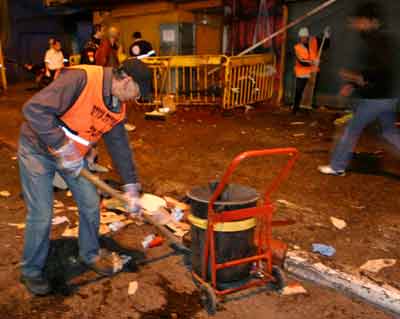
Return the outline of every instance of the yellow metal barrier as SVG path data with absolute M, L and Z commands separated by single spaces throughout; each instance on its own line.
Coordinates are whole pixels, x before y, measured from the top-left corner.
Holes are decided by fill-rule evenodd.
M 273 97 L 274 81 L 274 75 L 276 71 L 276 59 L 274 55 L 270 54 L 264 54 L 260 55 L 248 55 L 240 57 L 230 57 L 225 66 L 225 82 L 222 108 L 227 109 L 232 109 L 234 108 L 268 100 Z
M 227 57 L 220 55 L 207 55 L 203 56 L 183 56 L 155 57 L 147 58 L 142 60 L 153 70 L 153 100 L 154 104 L 161 104 L 162 97 L 166 95 L 173 95 L 176 105 L 217 105 L 221 103 L 223 80 L 223 76 L 218 72 L 210 74 L 211 70 L 222 66 L 226 62 Z
M 153 57 L 142 60 L 153 70 L 153 100 L 147 104 L 161 104 L 162 97 L 166 95 L 174 96 L 175 105 L 215 105 L 227 110 L 270 99 L 273 94 L 274 77 L 276 62 L 275 56 L 271 54 L 263 54 L 259 55 L 249 55 L 241 57 L 229 57 L 221 55 L 190 56 Z

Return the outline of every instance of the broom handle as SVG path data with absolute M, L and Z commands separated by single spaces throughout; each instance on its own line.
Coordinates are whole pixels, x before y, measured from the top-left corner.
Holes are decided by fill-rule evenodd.
M 128 202 L 124 195 L 120 192 L 110 186 L 103 181 L 97 176 L 93 174 L 86 169 L 82 169 L 79 175 L 85 178 L 94 185 L 101 190 L 107 193 L 113 197 L 123 202 L 124 204 Z M 188 249 L 169 231 L 163 226 L 156 222 L 154 218 L 151 216 L 143 214 L 143 219 L 150 224 L 157 228 L 158 231 L 164 236 L 165 236 L 168 242 L 176 246 L 183 251 L 188 251 Z

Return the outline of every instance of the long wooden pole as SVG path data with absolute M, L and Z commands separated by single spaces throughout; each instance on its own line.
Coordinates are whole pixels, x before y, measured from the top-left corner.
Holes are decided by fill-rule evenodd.
M 239 53 L 237 56 L 242 56 L 252 51 L 258 47 L 269 41 L 293 27 L 299 24 L 306 19 L 316 14 L 325 9 L 337 1 L 338 0 L 330 0 L 328 1 L 308 12 L 304 15 L 296 19 L 274 33 L 258 42 L 250 47 Z
M 302 16 L 296 19 L 282 28 L 265 38 L 248 48 L 236 55 L 237 56 L 239 57 L 251 52 L 252 51 L 258 47 L 280 35 L 286 32 L 290 29 L 299 24 L 308 18 L 315 15 L 328 7 L 336 2 L 338 0 L 329 0 L 327 1 L 321 5 L 313 9 Z M 210 75 L 214 73 L 220 69 L 222 67 L 216 67 L 216 68 L 209 71 L 208 75 Z
M 0 43 L 0 75 L 2 86 L 4 90 L 7 90 L 7 81 L 5 69 L 3 54 L 1 40 Z

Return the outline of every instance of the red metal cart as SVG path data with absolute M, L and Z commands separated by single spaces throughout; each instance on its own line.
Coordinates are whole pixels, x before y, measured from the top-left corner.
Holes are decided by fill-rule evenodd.
M 222 297 L 228 294 L 256 286 L 260 286 L 272 283 L 279 288 L 282 284 L 282 275 L 279 269 L 273 265 L 274 247 L 272 237 L 272 227 L 290 223 L 286 221 L 273 221 L 272 218 L 274 210 L 269 196 L 275 191 L 288 176 L 299 155 L 297 149 L 293 148 L 280 148 L 278 149 L 271 149 L 248 151 L 240 154 L 233 160 L 223 176 L 208 204 L 208 222 L 206 232 L 206 236 L 203 259 L 204 259 L 201 276 L 192 271 L 195 282 L 200 286 L 201 294 L 201 298 L 203 305 L 210 314 L 215 314 L 217 307 L 217 297 Z M 273 155 L 288 155 L 289 159 L 267 188 L 265 192 L 263 205 L 256 207 L 216 213 L 214 210 L 214 205 L 228 183 L 231 176 L 237 167 L 243 160 L 256 157 L 272 156 Z M 216 263 L 215 248 L 214 226 L 218 223 L 223 223 L 244 220 L 249 218 L 256 218 L 258 227 L 256 235 L 256 254 L 252 256 L 223 263 Z M 258 278 L 255 278 L 240 286 L 221 290 L 217 289 L 217 271 L 219 270 L 240 265 L 253 262 L 256 266 L 256 271 L 262 275 Z M 211 282 L 207 280 L 207 274 L 210 274 Z

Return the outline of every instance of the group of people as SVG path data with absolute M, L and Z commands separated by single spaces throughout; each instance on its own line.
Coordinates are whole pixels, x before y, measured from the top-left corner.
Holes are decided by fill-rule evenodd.
M 118 28 L 112 26 L 108 28 L 102 25 L 95 25 L 91 39 L 86 43 L 82 52 L 81 53 L 81 64 L 85 64 L 107 66 L 115 67 L 119 65 L 121 59 L 120 57 L 122 50 L 119 39 L 120 39 L 120 33 Z M 153 50 L 151 43 L 143 39 L 142 38 L 142 33 L 137 31 L 132 34 L 133 42 L 129 48 L 129 55 L 134 58 L 141 59 L 145 57 L 155 56 L 155 50 Z

